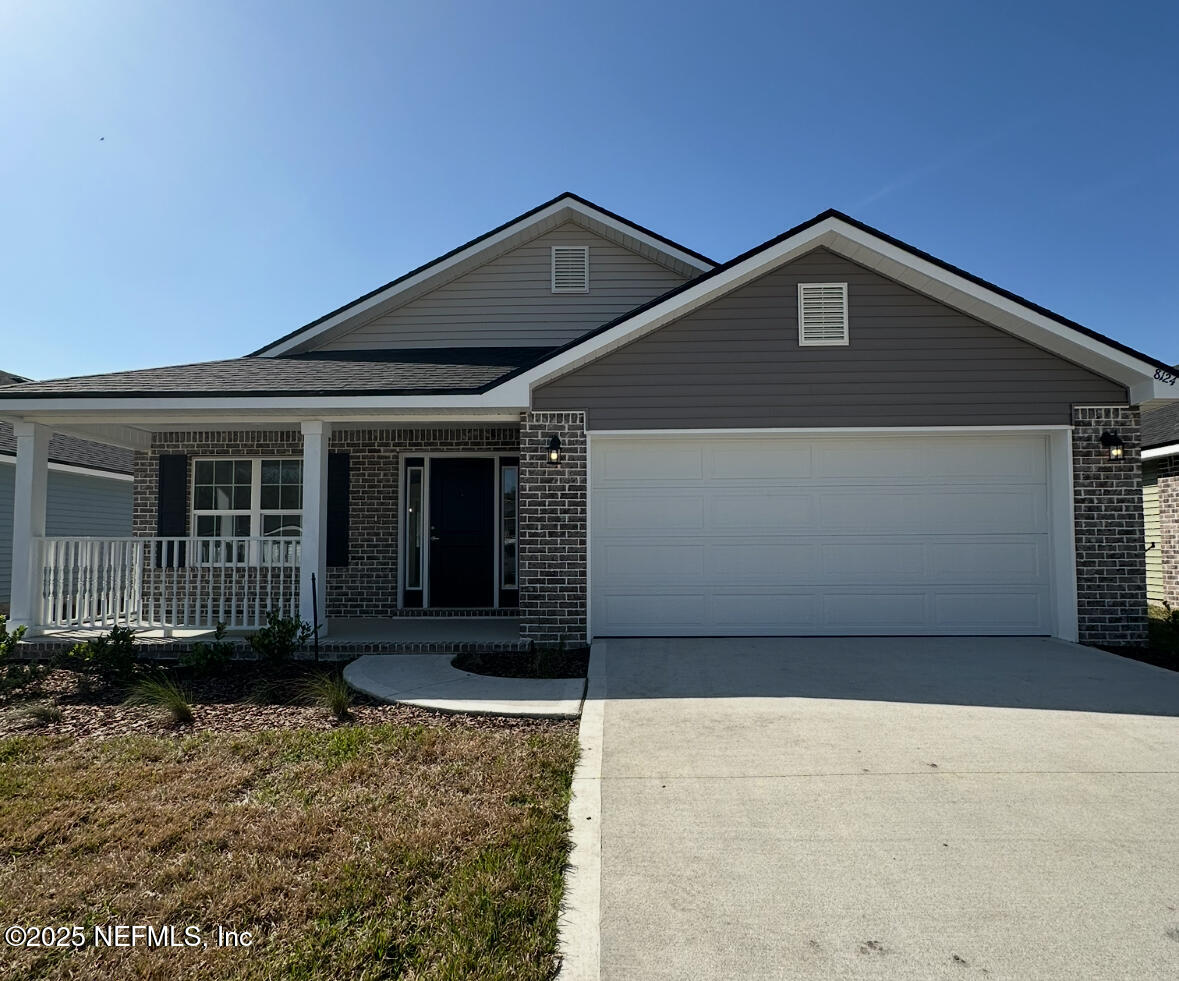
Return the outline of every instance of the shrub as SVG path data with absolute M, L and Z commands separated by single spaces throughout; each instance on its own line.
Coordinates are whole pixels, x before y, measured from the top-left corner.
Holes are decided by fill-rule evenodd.
M 27 630 L 23 625 L 10 633 L 7 627 L 7 618 L 0 616 L 0 694 L 10 694 L 40 682 L 48 672 L 49 666 L 16 660 L 18 645 Z
M 20 705 L 10 710 L 9 717 L 15 724 L 24 728 L 42 727 L 62 720 L 63 716 L 62 710 L 56 705 L 46 702 L 32 702 Z
M 180 656 L 178 662 L 181 667 L 198 677 L 210 677 L 221 673 L 233 659 L 236 646 L 233 642 L 225 640 L 227 625 L 223 622 L 218 622 L 212 643 L 201 642 L 194 644 L 192 650 Z
M 249 643 L 260 659 L 271 664 L 279 664 L 290 660 L 294 653 L 310 639 L 312 632 L 310 625 L 296 618 L 284 617 L 271 610 L 267 616 L 267 625 L 249 637 Z
M 1173 654 L 1179 654 L 1179 609 L 1172 607 L 1168 602 L 1164 601 L 1161 606 L 1150 606 L 1148 623 L 1150 643 L 1151 647 L 1162 652 Z
M 58 666 L 78 674 L 98 680 L 105 684 L 128 681 L 135 672 L 137 659 L 135 633 L 131 628 L 115 626 L 108 634 L 77 644 L 57 659 Z
M 339 673 L 321 673 L 308 677 L 300 686 L 300 692 L 304 699 L 311 704 L 326 710 L 338 720 L 343 721 L 351 717 L 351 709 L 353 698 L 352 690 Z
M 155 676 L 142 679 L 136 683 L 125 701 L 125 705 L 150 707 L 164 710 L 175 725 L 192 725 L 194 717 L 187 692 L 166 676 L 160 674 Z

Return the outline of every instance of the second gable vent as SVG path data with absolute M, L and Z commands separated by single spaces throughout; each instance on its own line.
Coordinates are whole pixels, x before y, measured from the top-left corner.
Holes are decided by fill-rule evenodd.
M 846 345 L 848 341 L 847 283 L 799 283 L 798 288 L 799 320 L 799 345 Z
M 589 291 L 589 246 L 553 246 L 552 251 L 552 293 L 583 293 Z

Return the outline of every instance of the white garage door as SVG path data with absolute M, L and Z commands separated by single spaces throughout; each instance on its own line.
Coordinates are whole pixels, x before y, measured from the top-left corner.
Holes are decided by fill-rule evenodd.
M 1047 438 L 1041 435 L 957 435 L 953 436 L 793 437 L 593 437 L 591 455 L 591 626 L 594 636 L 834 634 L 1044 634 L 1052 632 Z

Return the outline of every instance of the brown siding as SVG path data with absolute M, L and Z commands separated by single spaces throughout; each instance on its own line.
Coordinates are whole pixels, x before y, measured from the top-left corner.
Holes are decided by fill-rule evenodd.
M 1126 389 L 824 249 L 817 249 L 631 344 L 534 391 L 533 409 L 586 410 L 590 429 L 954 425 L 1069 424 L 1072 405 L 1125 404 Z M 844 347 L 798 347 L 796 284 L 814 281 L 848 282 L 850 346 Z

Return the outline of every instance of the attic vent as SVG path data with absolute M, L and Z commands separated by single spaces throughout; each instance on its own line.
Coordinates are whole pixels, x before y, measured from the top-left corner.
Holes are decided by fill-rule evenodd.
M 551 281 L 553 293 L 584 293 L 589 291 L 589 246 L 553 246 L 552 251 L 552 262 Z
M 798 288 L 799 326 L 799 345 L 848 345 L 847 283 L 799 283 Z

